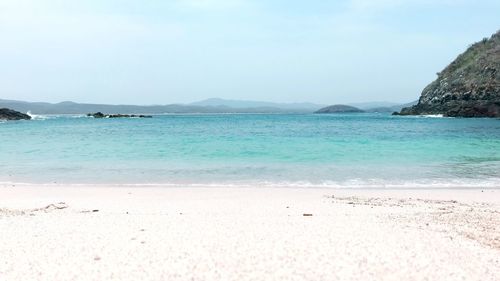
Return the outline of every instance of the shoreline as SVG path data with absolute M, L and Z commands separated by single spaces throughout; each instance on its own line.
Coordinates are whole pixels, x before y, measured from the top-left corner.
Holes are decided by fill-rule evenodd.
M 31 182 L 7 181 L 0 181 L 0 188 L 8 188 L 15 187 L 22 188 L 39 187 L 62 188 L 94 188 L 157 188 L 248 188 L 271 189 L 275 188 L 300 189 L 354 190 L 500 190 L 500 182 L 496 181 L 487 181 L 472 185 L 468 184 L 461 185 L 456 183 L 445 184 L 441 183 L 427 183 L 410 181 L 401 184 L 386 184 L 376 183 L 370 184 L 362 183 L 358 184 L 342 183 L 311 183 L 299 181 L 297 182 L 266 182 L 230 183 L 184 183 L 180 182 L 164 183 L 119 183 L 121 182 L 111 183 L 104 182 L 100 183 L 82 183 L 60 182 L 47 182 L 43 183 Z
M 472 187 L 466 186 L 433 186 L 423 187 L 418 185 L 416 186 L 337 186 L 312 185 L 289 185 L 285 184 L 269 185 L 247 184 L 188 184 L 166 183 L 137 183 L 124 184 L 118 183 L 94 183 L 90 184 L 86 183 L 35 183 L 13 182 L 0 182 L 0 191 L 12 189 L 30 190 L 49 189 L 55 190 L 59 189 L 64 190 L 69 189 L 78 190 L 101 189 L 119 189 L 157 190 L 203 190 L 207 189 L 224 190 L 277 190 L 318 191 L 348 193 L 364 193 L 373 195 L 391 193 L 413 193 L 417 195 L 426 195 L 427 191 L 431 195 L 434 193 L 444 193 L 448 195 L 452 193 L 482 193 L 487 192 L 494 193 L 498 193 L 499 198 L 483 197 L 482 198 L 489 201 L 494 200 L 500 204 L 500 186 L 476 186 Z
M 0 280 L 34 279 L 39 280 L 312 280 L 458 280 L 494 280 L 500 275 L 500 190 L 383 190 L 288 188 L 239 188 L 83 187 L 34 186 L 0 188 L 0 251 L 4 260 L 0 265 Z

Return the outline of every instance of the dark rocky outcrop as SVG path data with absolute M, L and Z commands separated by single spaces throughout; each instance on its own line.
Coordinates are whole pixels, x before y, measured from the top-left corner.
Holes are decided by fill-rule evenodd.
M 317 110 L 319 111 L 313 112 L 318 114 L 335 113 L 363 113 L 364 111 L 358 108 L 352 106 L 344 105 L 333 105 Z
M 31 118 L 29 115 L 16 111 L 6 108 L 0 108 L 0 120 L 30 120 Z
M 103 114 L 102 112 L 99 112 L 95 113 L 88 113 L 87 115 L 88 117 L 101 118 L 152 118 L 152 116 L 148 115 L 140 115 L 130 114 L 132 115 L 126 114 Z
M 100 118 L 104 118 L 107 116 L 105 115 L 101 112 L 96 112 L 98 113 L 90 113 L 86 115 L 89 117 Z
M 500 30 L 492 36 L 470 46 L 467 51 L 457 57 L 454 61 L 438 74 L 438 78 L 424 89 L 417 105 L 411 107 L 403 108 L 400 113 L 395 113 L 395 115 L 407 115 L 440 114 L 451 117 L 500 117 Z

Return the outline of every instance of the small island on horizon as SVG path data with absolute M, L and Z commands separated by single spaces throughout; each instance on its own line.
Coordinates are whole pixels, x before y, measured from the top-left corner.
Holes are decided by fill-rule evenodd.
M 313 113 L 319 114 L 334 113 L 364 113 L 365 111 L 353 106 L 339 104 L 337 105 L 333 105 L 319 109 Z

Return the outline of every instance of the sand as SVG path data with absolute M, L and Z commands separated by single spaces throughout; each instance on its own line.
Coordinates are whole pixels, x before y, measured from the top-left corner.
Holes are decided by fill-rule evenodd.
M 278 188 L 189 188 L 64 186 L 0 186 L 0 280 L 316 280 L 500 280 L 500 190 L 349 190 Z

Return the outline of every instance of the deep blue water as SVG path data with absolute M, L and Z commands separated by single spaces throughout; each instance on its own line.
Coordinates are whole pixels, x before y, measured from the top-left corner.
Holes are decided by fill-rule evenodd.
M 477 119 L 400 117 L 383 114 L 310 115 L 219 114 L 215 115 L 163 115 L 148 119 L 96 119 L 79 116 L 38 116 L 32 121 L 0 122 L 0 182 L 53 183 L 105 183 L 127 184 L 274 185 L 322 186 L 343 187 L 500 187 L 500 119 Z

